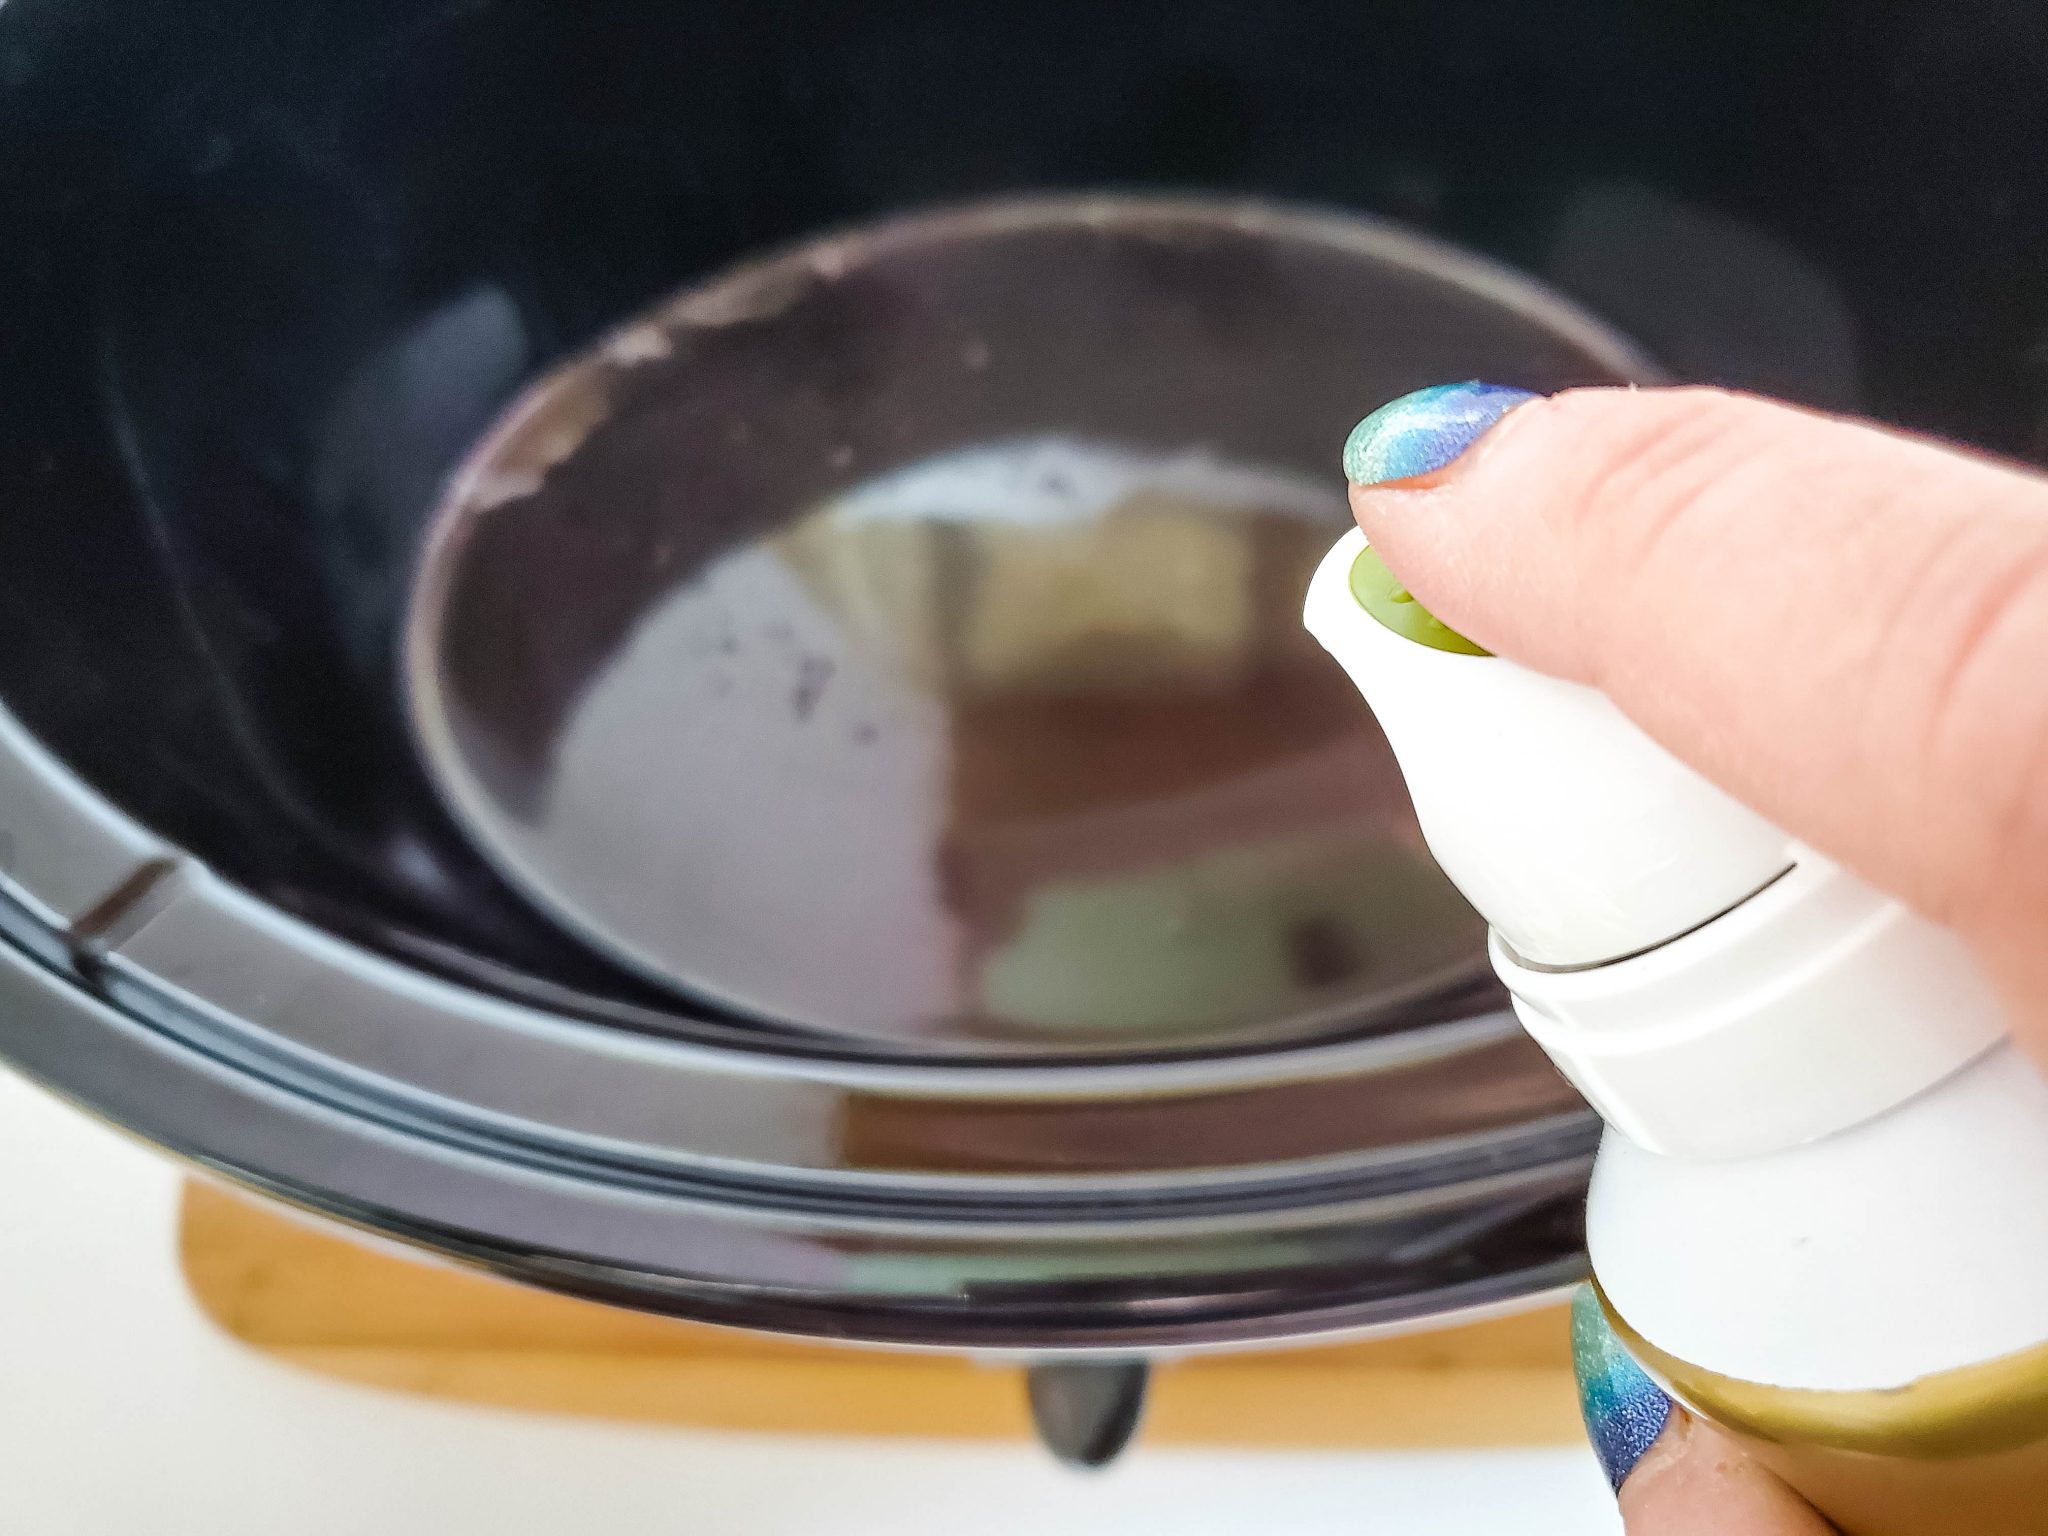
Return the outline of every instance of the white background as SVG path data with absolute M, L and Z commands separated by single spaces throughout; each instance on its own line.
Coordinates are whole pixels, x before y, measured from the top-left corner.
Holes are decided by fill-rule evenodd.
M 1611 1536 L 1620 1526 L 1590 1454 L 1577 1449 L 1481 1453 L 1287 1454 L 1137 1449 L 1107 1475 L 1075 1477 L 1028 1448 L 789 1439 L 616 1426 L 418 1401 L 304 1375 L 251 1354 L 212 1329 L 185 1296 L 172 1255 L 178 1174 L 168 1163 L 0 1072 L 0 1532 L 21 1536 L 613 1536 L 629 1533 L 770 1536 L 1110 1536 L 1311 1533 L 1351 1536 Z

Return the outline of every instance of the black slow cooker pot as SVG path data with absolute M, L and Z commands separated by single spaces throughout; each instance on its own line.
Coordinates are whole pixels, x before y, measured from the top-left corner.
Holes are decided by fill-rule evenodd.
M 2048 15 L 2029 5 L 859 4 L 7 0 L 0 39 L 0 1053 L 59 1092 L 238 1184 L 532 1283 L 718 1322 L 880 1342 L 1105 1359 L 1410 1323 L 1536 1297 L 1576 1278 L 1591 1120 L 1504 1014 L 1469 914 L 1443 898 L 1370 720 L 1293 636 L 1299 560 L 1343 525 L 1329 470 L 1348 422 L 1398 389 L 1473 372 L 1536 385 L 1667 376 L 1762 389 L 2027 456 L 2048 447 Z M 982 442 L 1064 505 L 1115 482 L 1055 532 L 929 508 L 934 482 L 904 472 Z M 1266 475 L 1231 506 L 1174 491 L 1192 453 Z M 867 649 L 821 655 L 803 617 L 859 610 Z M 764 550 L 807 582 L 786 612 L 758 597 Z M 1075 1428 L 1048 1373 L 1047 1414 L 1083 1450 L 1127 1393 Z M 916 850 L 876 819 L 908 793 Z M 720 715 L 770 693 L 782 715 Z

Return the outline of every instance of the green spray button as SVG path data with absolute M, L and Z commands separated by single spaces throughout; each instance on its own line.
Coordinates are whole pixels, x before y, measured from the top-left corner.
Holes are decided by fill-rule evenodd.
M 1491 654 L 1442 623 L 1404 588 L 1370 546 L 1360 552 L 1350 571 L 1350 589 L 1361 607 L 1385 628 L 1409 640 L 1444 652 L 1483 657 Z

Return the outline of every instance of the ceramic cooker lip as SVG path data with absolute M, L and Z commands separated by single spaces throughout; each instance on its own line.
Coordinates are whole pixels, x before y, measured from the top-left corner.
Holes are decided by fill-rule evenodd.
M 1461 1128 L 1408 1146 L 1200 1163 L 1197 1146 L 1147 1166 L 914 1168 L 849 1155 L 840 1129 L 868 1098 L 949 1110 L 949 1135 L 977 1124 L 969 1109 L 1031 1103 L 1051 1118 L 1182 1111 L 1195 1142 L 1214 1129 L 1205 1100 L 1240 1122 L 1265 1097 L 1360 1083 L 1516 1046 L 1496 1012 L 1407 1040 L 1376 1039 L 1220 1061 L 1067 1068 L 996 1063 L 970 1068 L 786 1059 L 640 1035 L 502 1002 L 360 950 L 255 901 L 111 807 L 9 717 L 0 717 L 0 793 L 9 841 L 0 926 L 0 1053 L 63 1095 L 204 1169 L 325 1215 L 553 1289 L 725 1323 L 898 1344 L 1043 1352 L 1204 1347 L 1372 1328 L 1547 1294 L 1582 1269 L 1576 1213 L 1596 1129 L 1570 1104 L 1519 1123 Z M 636 1102 L 591 1093 L 574 1068 L 594 1062 L 655 1087 Z

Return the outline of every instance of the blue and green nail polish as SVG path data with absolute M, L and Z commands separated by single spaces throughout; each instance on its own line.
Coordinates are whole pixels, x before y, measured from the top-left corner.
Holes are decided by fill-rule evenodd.
M 1378 485 L 1432 473 L 1448 466 L 1512 409 L 1537 396 L 1530 391 L 1472 381 L 1420 389 L 1386 404 L 1356 425 L 1344 446 L 1343 469 L 1349 482 L 1362 486 Z M 1609 1325 L 1597 1293 L 1589 1285 L 1579 1290 L 1571 1308 L 1572 1347 L 1583 1421 L 1604 1472 L 1617 1491 L 1666 1426 L 1674 1407 L 1671 1400 L 1632 1358 Z M 1408 634 L 1391 603 L 1417 606 L 1368 549 L 1351 577 L 1358 601 L 1389 627 Z M 1442 649 L 1462 649 L 1482 656 L 1486 652 L 1446 630 L 1453 644 L 1410 634 Z
M 1629 1355 L 1609 1325 L 1597 1293 L 1588 1285 L 1576 1293 L 1571 1310 L 1572 1349 L 1582 1416 L 1590 1440 L 1611 1484 L 1617 1491 L 1664 1428 L 1672 1411 L 1672 1401 Z
M 1391 401 L 1362 420 L 1349 435 L 1342 455 L 1346 479 L 1361 486 L 1395 482 L 1434 472 L 1448 465 L 1512 409 L 1536 396 L 1525 390 L 1472 381 L 1420 389 Z M 1483 657 L 1490 653 L 1438 621 L 1396 580 L 1373 549 L 1361 550 L 1351 573 L 1351 588 L 1362 607 L 1388 629 L 1438 650 Z
M 1353 429 L 1344 446 L 1343 469 L 1350 483 L 1367 486 L 1406 479 L 1443 469 L 1512 409 L 1536 396 L 1530 391 L 1474 381 L 1423 388 L 1397 398 L 1370 414 Z

